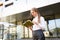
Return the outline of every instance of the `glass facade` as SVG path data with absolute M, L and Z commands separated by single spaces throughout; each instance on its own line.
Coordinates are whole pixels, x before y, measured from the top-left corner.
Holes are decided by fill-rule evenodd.
M 32 38 L 32 31 L 26 27 L 22 25 L 23 21 L 24 20 L 19 21 L 15 21 L 17 20 L 15 16 L 15 18 L 11 18 L 11 15 L 10 18 L 9 16 L 7 20 L 7 17 L 3 19 L 2 20 L 0 23 L 0 39 L 11 39 L 12 40 L 24 38 Z M 45 32 L 44 30 L 45 37 L 60 37 L 60 16 L 59 15 L 55 15 L 54 18 L 55 19 L 48 19 L 48 22 L 46 19 L 46 28 L 45 26 L 46 30 Z M 47 17 L 47 16 L 46 15 L 46 17 Z M 58 17 L 58 18 L 57 19 L 57 17 Z M 11 20 L 12 19 L 14 20 Z M 2 25 L 1 26 L 1 24 L 2 24 Z M 4 36 L 4 37 L 3 38 L 3 36 Z
M 59 25 L 60 21 L 59 23 L 60 19 L 52 19 L 54 20 L 49 20 L 49 25 L 48 23 L 49 30 L 52 34 L 53 38 L 54 37 L 60 36 L 60 23 Z
M 0 39 L 2 39 L 4 35 L 3 33 L 4 31 L 4 25 L 2 24 L 0 24 Z

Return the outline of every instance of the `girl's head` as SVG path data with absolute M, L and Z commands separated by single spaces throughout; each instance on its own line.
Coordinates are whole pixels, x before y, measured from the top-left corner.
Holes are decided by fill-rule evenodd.
M 30 10 L 30 14 L 31 13 L 33 17 L 35 17 L 39 15 L 39 12 L 37 8 L 33 8 Z

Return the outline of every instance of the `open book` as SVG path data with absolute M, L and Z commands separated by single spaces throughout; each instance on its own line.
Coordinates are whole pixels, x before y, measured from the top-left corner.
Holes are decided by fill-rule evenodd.
M 23 25 L 27 27 L 29 27 L 33 25 L 33 24 L 31 20 L 28 20 L 24 22 Z

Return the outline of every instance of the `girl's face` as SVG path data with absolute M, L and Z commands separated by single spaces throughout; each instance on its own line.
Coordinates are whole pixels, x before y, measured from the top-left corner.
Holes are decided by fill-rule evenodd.
M 38 13 L 32 10 L 30 11 L 33 17 L 35 17 L 39 14 Z

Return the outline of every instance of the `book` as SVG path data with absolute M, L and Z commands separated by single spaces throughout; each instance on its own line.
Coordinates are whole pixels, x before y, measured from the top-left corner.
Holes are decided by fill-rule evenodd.
M 31 20 L 28 20 L 24 22 L 23 25 L 27 27 L 29 27 L 33 25 L 33 24 Z

